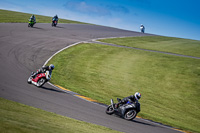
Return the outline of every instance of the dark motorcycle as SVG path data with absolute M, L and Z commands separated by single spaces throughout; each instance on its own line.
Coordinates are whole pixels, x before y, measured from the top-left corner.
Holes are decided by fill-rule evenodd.
M 54 18 L 53 17 L 52 23 L 52 27 L 55 26 L 55 28 L 57 24 L 57 20 Z
M 140 111 L 140 103 L 138 102 L 135 103 L 131 102 L 128 101 L 126 104 L 121 105 L 120 104 L 118 108 L 115 108 L 115 102 L 114 104 L 113 99 L 111 99 L 111 105 L 108 106 L 106 110 L 106 113 L 110 115 L 115 114 L 120 116 L 127 120 L 131 120 L 135 118 Z M 121 100 L 121 99 L 117 99 L 119 103 Z

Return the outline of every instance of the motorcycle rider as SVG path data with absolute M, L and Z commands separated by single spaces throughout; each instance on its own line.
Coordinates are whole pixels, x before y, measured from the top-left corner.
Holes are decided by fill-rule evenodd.
M 30 21 L 34 21 L 32 22 L 36 23 L 36 19 L 34 15 L 32 15 L 29 20 Z
M 55 67 L 52 63 L 51 65 L 42 67 L 40 70 L 39 68 L 35 74 L 33 71 L 31 76 L 32 76 L 34 79 L 36 75 L 42 73 L 44 73 L 48 70 L 51 74 L 52 72 L 52 71 Z
M 56 15 L 52 18 L 52 22 L 53 20 L 57 21 L 58 24 L 58 16 Z
M 118 108 L 121 103 L 122 105 L 128 103 L 126 102 L 131 102 L 129 103 L 134 102 L 139 102 L 137 101 L 141 98 L 141 94 L 138 92 L 135 93 L 135 94 L 128 97 L 126 97 L 117 103 L 115 104 L 115 108 Z
M 143 24 L 141 24 L 140 29 L 143 34 L 145 30 L 145 28 Z

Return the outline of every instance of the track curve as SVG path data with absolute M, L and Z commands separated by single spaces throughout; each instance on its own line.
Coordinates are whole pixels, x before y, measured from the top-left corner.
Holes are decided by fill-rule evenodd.
M 0 74 L 0 97 L 15 101 L 51 112 L 54 112 L 61 115 L 84 121 L 108 127 L 120 131 L 130 133 L 157 133 L 164 132 L 170 133 L 179 132 L 168 127 L 145 120 L 136 118 L 134 121 L 127 121 L 114 116 L 105 115 L 105 107 L 86 101 L 64 92 L 47 84 L 45 84 L 43 88 L 38 88 L 32 85 L 27 84 L 27 79 L 30 75 L 31 71 L 34 71 L 42 66 L 49 57 L 61 49 L 71 44 L 82 41 L 85 41 L 97 38 L 131 36 L 138 36 L 149 35 L 141 33 L 100 26 L 79 24 L 59 24 L 58 27 L 53 27 L 49 24 L 36 24 L 34 28 L 28 28 L 27 23 L 1 23 L 0 26 Z

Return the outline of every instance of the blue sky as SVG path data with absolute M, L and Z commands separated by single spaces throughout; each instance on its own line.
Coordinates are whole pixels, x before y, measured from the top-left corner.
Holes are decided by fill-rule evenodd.
M 191 39 L 200 40 L 200 0 L 36 0 L 32 1 L 24 0 L 0 0 L 0 9 L 4 9 L 23 12 L 44 15 L 49 16 L 53 16 L 57 14 L 59 18 L 67 19 L 96 24 L 134 31 L 140 31 L 139 27 L 142 23 L 145 27 L 145 32 L 160 35 L 176 37 Z

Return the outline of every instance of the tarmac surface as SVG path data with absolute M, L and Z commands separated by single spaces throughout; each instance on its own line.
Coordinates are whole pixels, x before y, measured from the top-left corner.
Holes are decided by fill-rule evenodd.
M 61 49 L 70 45 L 71 44 L 82 41 L 86 41 L 98 38 L 129 36 L 142 36 L 150 34 L 145 34 L 113 28 L 100 26 L 79 24 L 60 24 L 56 27 L 51 27 L 51 24 L 37 24 L 32 28 L 28 28 L 28 23 L 1 23 L 0 26 L 0 87 L 0 97 L 45 110 L 51 112 L 72 118 L 108 127 L 112 129 L 124 132 L 131 133 L 171 133 L 180 132 L 164 125 L 138 118 L 137 118 L 132 121 L 127 121 L 114 115 L 109 116 L 105 112 L 106 107 L 101 105 L 84 100 L 50 85 L 46 83 L 41 89 L 33 85 L 27 84 L 27 80 L 31 73 L 42 66 L 52 55 Z

